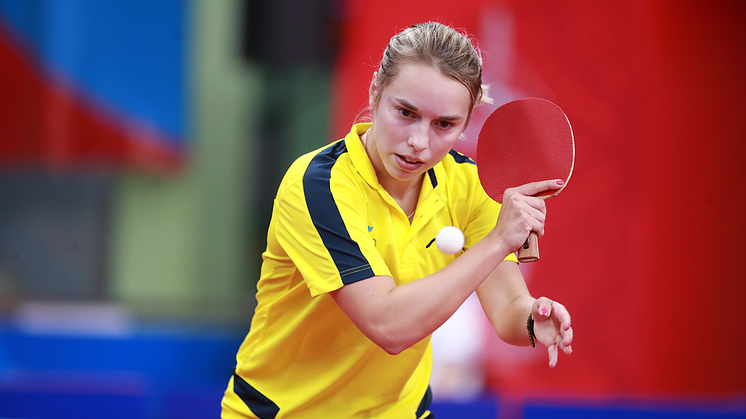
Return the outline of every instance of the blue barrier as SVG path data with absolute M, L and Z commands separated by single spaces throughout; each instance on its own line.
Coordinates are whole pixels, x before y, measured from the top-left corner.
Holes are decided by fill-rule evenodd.
M 123 419 L 178 418 L 202 418 L 219 416 L 221 398 L 235 362 L 235 353 L 246 331 L 203 330 L 163 327 L 146 328 L 121 336 L 83 336 L 56 334 L 27 333 L 11 325 L 0 326 L 0 417 L 50 419 L 119 418 Z
M 221 398 L 233 368 L 235 353 L 245 334 L 246 330 L 195 329 L 170 326 L 158 327 L 141 327 L 129 333 L 113 336 L 77 335 L 46 333 L 30 333 L 10 324 L 0 325 L 0 417 L 20 419 L 198 419 L 219 417 Z M 527 419 L 570 419 L 602 418 L 619 419 L 746 419 L 746 403 L 736 398 L 736 402 L 696 405 L 684 400 L 678 403 L 636 402 L 599 403 L 578 401 L 557 402 L 523 401 L 509 414 Z M 500 414 L 500 397 L 486 397 L 467 403 L 435 400 L 431 408 L 437 419 L 496 419 Z

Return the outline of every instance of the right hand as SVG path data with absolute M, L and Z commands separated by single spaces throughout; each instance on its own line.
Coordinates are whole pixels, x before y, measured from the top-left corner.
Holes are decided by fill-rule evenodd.
M 501 210 L 495 227 L 490 234 L 494 234 L 498 236 L 512 253 L 517 251 L 524 243 L 531 231 L 536 232 L 539 237 L 544 236 L 544 226 L 546 218 L 546 206 L 544 200 L 534 196 L 544 191 L 559 189 L 563 184 L 562 180 L 557 179 L 530 183 L 513 188 L 505 189 Z

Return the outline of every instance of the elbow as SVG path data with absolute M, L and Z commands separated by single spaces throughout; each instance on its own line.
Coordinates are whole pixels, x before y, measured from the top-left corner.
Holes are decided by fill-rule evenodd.
M 389 355 L 397 355 L 410 347 L 416 342 L 404 331 L 404 332 L 392 330 L 384 328 L 378 328 L 375 332 L 368 336 L 372 341 Z
M 390 344 L 380 345 L 381 344 L 377 345 L 382 348 L 387 354 L 392 355 L 397 355 L 406 350 L 409 346 L 404 345 L 395 343 L 388 343 Z

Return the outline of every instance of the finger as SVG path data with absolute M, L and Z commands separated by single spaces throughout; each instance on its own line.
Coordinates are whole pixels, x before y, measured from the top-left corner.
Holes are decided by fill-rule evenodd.
M 564 346 L 563 349 L 563 353 L 564 351 L 565 355 L 569 356 L 573 353 L 573 349 L 572 346 Z
M 571 347 L 573 339 L 573 330 L 574 329 L 570 328 L 566 330 L 562 330 L 561 333 L 562 343 L 564 347 Z
M 514 188 L 517 192 L 523 195 L 530 196 L 534 196 L 543 192 L 551 190 L 555 190 L 559 189 L 564 185 L 564 181 L 560 179 L 554 179 L 552 180 L 548 180 L 529 183 Z
M 534 231 L 541 236 L 544 234 L 544 224 L 546 220 L 546 204 L 543 199 L 524 196 L 512 189 L 507 191 L 503 203 L 503 208 L 501 211 L 501 217 L 512 217 L 517 226 L 520 226 L 528 236 L 529 232 Z
M 546 216 L 546 203 L 544 199 L 525 195 L 518 192 L 517 189 L 509 189 L 505 191 L 505 196 L 503 200 L 503 205 L 514 208 L 516 210 L 532 217 L 543 221 Z
M 554 369 L 556 367 L 558 360 L 558 352 L 557 345 L 553 344 L 548 347 L 549 365 L 549 367 Z
M 572 345 L 572 329 L 570 329 L 569 334 L 570 335 L 564 335 L 558 338 L 560 348 L 565 354 L 566 355 L 571 355 L 574 351 Z
M 535 206 L 530 202 L 526 202 L 529 204 L 524 213 L 529 217 L 526 221 L 530 227 L 530 231 L 535 231 L 540 238 L 545 234 L 546 212 L 546 207 L 544 201 L 539 199 L 535 199 Z
M 553 307 L 553 301 L 545 297 L 541 297 L 534 302 L 534 312 L 535 316 L 540 316 L 544 318 L 548 318 L 552 313 Z
M 525 233 L 527 237 L 531 230 L 542 236 L 544 232 L 544 224 L 546 217 L 542 211 L 533 207 L 526 202 L 527 197 L 522 197 L 518 195 L 513 195 L 510 200 L 514 201 L 513 207 L 515 208 L 516 226 L 521 228 Z
M 559 320 L 563 330 L 567 330 L 571 328 L 571 317 L 568 311 L 565 306 L 557 302 L 553 302 L 553 309 L 557 315 L 557 319 Z

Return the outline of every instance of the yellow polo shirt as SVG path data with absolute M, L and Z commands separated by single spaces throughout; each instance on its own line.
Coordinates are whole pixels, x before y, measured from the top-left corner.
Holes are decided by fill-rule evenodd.
M 223 418 L 245 417 L 272 418 L 415 418 L 426 411 L 430 395 L 428 386 L 431 369 L 431 350 L 429 336 L 398 355 L 389 355 L 363 335 L 328 294 L 344 285 L 378 275 L 390 275 L 399 286 L 439 271 L 459 255 L 445 255 L 437 249 L 433 239 L 442 227 L 453 225 L 465 232 L 465 249 L 482 239 L 495 225 L 500 206 L 482 190 L 474 161 L 454 151 L 426 174 L 412 225 L 396 202 L 380 185 L 359 137 L 371 124 L 357 124 L 345 138 L 301 157 L 289 168 L 278 190 L 274 205 L 257 293 L 257 305 L 249 333 L 238 351 L 236 368 L 223 400 Z

